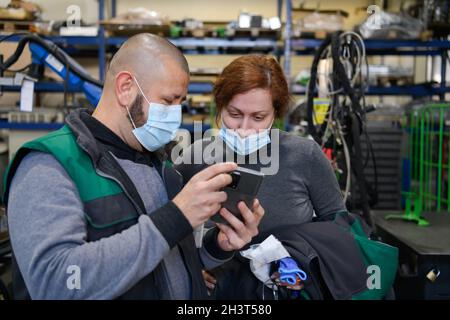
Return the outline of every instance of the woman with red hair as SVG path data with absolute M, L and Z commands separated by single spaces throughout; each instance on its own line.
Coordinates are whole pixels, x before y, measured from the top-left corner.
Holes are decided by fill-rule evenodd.
M 264 172 L 265 166 L 257 155 L 263 150 L 278 162 L 276 171 L 265 175 L 257 196 L 265 212 L 259 227 L 260 234 L 280 227 L 303 223 L 312 221 L 314 215 L 320 218 L 331 216 L 346 209 L 338 183 L 330 163 L 319 146 L 315 141 L 281 131 L 271 130 L 275 120 L 284 118 L 289 107 L 290 99 L 287 82 L 280 66 L 274 58 L 262 55 L 245 55 L 231 62 L 223 71 L 216 81 L 213 92 L 217 109 L 216 119 L 221 128 L 218 137 L 196 141 L 188 152 L 192 155 L 196 144 L 202 144 L 201 151 L 212 144 L 225 145 L 223 155 L 215 155 L 217 161 L 221 161 L 229 155 L 238 157 L 246 163 L 238 162 L 240 166 Z M 203 166 L 183 164 L 176 167 L 185 179 L 185 182 Z M 243 297 L 236 293 L 231 296 L 222 283 L 222 288 L 217 287 L 215 298 L 226 298 L 238 299 Z M 210 273 L 206 271 L 205 276 L 208 288 L 213 289 L 216 281 Z M 222 269 L 233 268 L 233 263 L 242 258 L 236 254 L 229 263 L 223 264 Z M 222 209 L 220 214 L 224 216 L 230 213 Z M 219 225 L 220 230 L 226 230 L 227 226 Z M 254 155 L 257 163 L 249 161 Z M 271 148 L 274 143 L 278 144 L 278 148 Z M 274 136 L 279 137 L 279 141 L 274 141 Z M 234 281 L 228 281 L 231 287 Z M 205 236 L 214 231 L 209 230 Z M 277 135 L 269 133 L 277 131 Z

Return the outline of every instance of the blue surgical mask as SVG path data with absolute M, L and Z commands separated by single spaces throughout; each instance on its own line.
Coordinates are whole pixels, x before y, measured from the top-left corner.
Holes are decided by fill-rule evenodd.
M 148 104 L 148 118 L 146 122 L 143 126 L 137 128 L 132 118 L 128 108 L 126 108 L 131 121 L 134 128 L 133 133 L 136 138 L 141 144 L 145 148 L 150 151 L 154 151 L 162 147 L 174 139 L 182 121 L 182 110 L 181 105 L 167 105 L 150 102 L 145 95 L 136 79 L 134 79 L 141 93 L 147 102 Z
M 219 134 L 222 140 L 226 143 L 229 148 L 235 152 L 240 155 L 248 155 L 260 149 L 270 143 L 270 127 L 259 132 L 242 138 L 236 130 L 228 129 L 222 121 L 221 128 Z

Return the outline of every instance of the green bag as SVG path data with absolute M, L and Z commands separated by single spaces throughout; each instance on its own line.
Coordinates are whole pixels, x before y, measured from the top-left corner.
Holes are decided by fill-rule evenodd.
M 369 271 L 373 269 L 373 274 L 368 274 L 368 289 L 357 294 L 352 297 L 353 300 L 376 300 L 383 299 L 391 289 L 395 280 L 398 266 L 398 248 L 389 245 L 381 242 L 369 239 L 359 219 L 352 215 L 354 221 L 350 224 L 350 228 L 346 227 L 348 231 L 352 234 L 360 251 L 364 262 Z M 379 287 L 376 282 L 372 283 L 371 282 L 372 277 L 376 277 L 379 275 Z M 349 215 L 345 212 L 336 214 L 335 223 L 341 214 Z

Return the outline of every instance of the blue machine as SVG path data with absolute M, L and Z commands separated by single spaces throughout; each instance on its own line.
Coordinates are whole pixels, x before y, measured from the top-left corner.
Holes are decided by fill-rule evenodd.
M 0 64 L 0 71 L 8 69 L 12 64 L 16 62 L 22 53 L 27 43 L 29 43 L 29 48 L 31 52 L 32 59 L 32 63 L 29 69 L 29 75 L 37 79 L 41 78 L 43 74 L 44 66 L 47 66 L 56 73 L 64 80 L 68 90 L 74 90 L 83 92 L 92 106 L 95 107 L 99 102 L 101 95 L 103 83 L 91 77 L 85 70 L 85 69 L 69 56 L 60 48 L 50 41 L 33 34 L 29 34 L 20 39 L 16 51 L 2 64 Z

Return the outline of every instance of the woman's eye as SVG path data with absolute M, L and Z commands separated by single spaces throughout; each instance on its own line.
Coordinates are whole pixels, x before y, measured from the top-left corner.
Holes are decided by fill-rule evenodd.
M 230 113 L 230 116 L 234 118 L 239 117 L 239 114 L 235 113 Z
M 254 117 L 255 121 L 260 121 L 264 120 L 264 117 Z

